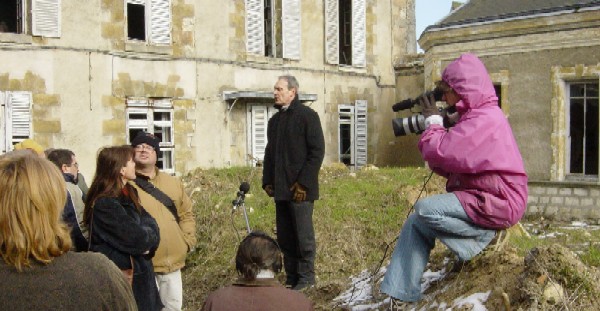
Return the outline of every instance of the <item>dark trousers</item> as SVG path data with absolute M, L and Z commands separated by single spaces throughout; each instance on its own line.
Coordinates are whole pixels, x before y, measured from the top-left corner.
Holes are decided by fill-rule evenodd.
M 312 218 L 314 204 L 313 201 L 296 202 L 290 201 L 275 201 L 276 205 L 276 218 L 277 240 L 284 256 L 284 267 L 286 274 L 286 284 L 293 286 L 297 284 L 315 284 L 315 279 L 314 264 L 316 252 L 316 244 Z

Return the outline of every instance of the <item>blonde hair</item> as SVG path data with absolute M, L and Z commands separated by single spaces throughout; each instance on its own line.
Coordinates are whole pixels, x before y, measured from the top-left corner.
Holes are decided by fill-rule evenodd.
M 54 164 L 49 161 L 28 153 L 15 152 L 0 156 L 0 255 L 6 263 L 13 266 L 19 271 L 31 266 L 31 259 L 44 264 L 50 263 L 54 257 L 58 257 L 69 251 L 72 244 L 68 227 L 61 221 L 61 216 L 66 200 L 66 187 L 63 177 Z

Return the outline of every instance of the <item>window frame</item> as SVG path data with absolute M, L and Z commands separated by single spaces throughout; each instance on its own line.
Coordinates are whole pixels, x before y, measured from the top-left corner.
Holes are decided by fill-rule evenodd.
M 366 0 L 343 0 L 352 2 L 350 4 L 352 13 L 351 22 L 351 61 L 349 65 L 340 59 L 340 55 L 342 48 L 343 41 L 340 35 L 342 26 L 340 19 L 340 0 L 325 0 L 325 58 L 325 62 L 332 65 L 337 65 L 341 67 L 347 67 L 362 68 L 366 67 Z
M 367 112 L 368 104 L 367 100 L 357 100 L 352 104 L 340 104 L 338 107 L 338 160 L 343 164 L 342 141 L 341 125 L 350 125 L 350 155 L 349 157 L 350 163 L 344 163 L 347 165 L 358 169 L 366 165 L 367 165 L 368 151 L 368 110 Z
M 257 166 L 263 162 L 265 149 L 268 141 L 267 133 L 268 123 L 271 118 L 277 111 L 272 104 L 262 103 L 248 103 L 246 106 L 247 123 L 248 125 L 246 133 L 247 141 L 247 147 L 249 158 L 249 164 L 252 166 Z M 263 122 L 264 128 L 260 128 L 256 122 L 255 114 L 257 113 L 256 109 L 263 109 L 267 112 L 264 112 Z M 257 143 L 257 134 L 261 132 L 264 134 L 263 138 L 265 143 L 261 145 Z M 262 160 L 260 157 L 262 154 Z
M 126 41 L 136 43 L 143 43 L 148 45 L 167 46 L 172 45 L 172 29 L 173 25 L 172 10 L 172 0 L 124 0 L 124 15 L 126 19 L 125 35 Z M 144 39 L 132 38 L 129 35 L 129 18 L 128 4 L 139 5 L 144 5 Z
M 0 35 L 5 34 L 11 34 L 35 36 L 51 38 L 61 38 L 61 14 L 62 5 L 61 0 L 15 0 L 17 11 L 15 12 L 16 24 L 16 31 L 6 32 L 0 32 Z
M 301 0 L 245 0 L 245 29 L 246 51 L 247 55 L 272 58 L 278 58 L 294 60 L 300 60 L 301 56 Z M 267 5 L 265 1 L 268 1 L 270 5 L 270 12 L 266 12 Z M 271 48 L 267 50 L 267 41 L 269 38 Z M 265 17 L 265 13 L 270 18 L 270 22 L 266 22 Z
M 597 115 L 596 126 L 598 129 L 598 138 L 595 145 L 596 146 L 597 160 L 597 171 L 593 174 L 586 173 L 585 161 L 586 157 L 585 138 L 585 128 L 584 126 L 583 140 L 584 142 L 582 154 L 583 159 L 582 168 L 582 173 L 572 173 L 571 160 L 573 152 L 572 146 L 571 121 L 572 110 L 571 109 L 571 103 L 573 99 L 582 99 L 585 106 L 588 98 L 592 100 L 596 99 L 598 108 L 600 108 L 600 96 L 594 97 L 587 97 L 585 94 L 583 97 L 575 97 L 571 96 L 571 86 L 574 84 L 595 84 L 597 91 L 600 86 L 600 83 L 598 79 L 577 79 L 573 80 L 565 81 L 565 108 L 566 126 L 565 130 L 566 134 L 565 145 L 565 179 L 573 181 L 587 181 L 596 182 L 599 180 L 600 172 L 600 109 L 598 109 Z
M 32 93 L 25 91 L 0 91 L 0 122 L 0 147 L 2 152 L 8 152 L 13 150 L 15 144 L 24 140 L 32 137 L 33 130 L 32 121 Z M 18 108 L 21 111 L 14 111 L 14 101 L 15 95 L 19 97 L 23 100 L 23 106 Z M 19 132 L 26 135 L 14 135 L 14 123 L 16 118 L 22 125 L 22 128 Z M 7 126 L 12 125 L 11 128 Z
M 175 160 L 176 148 L 174 140 L 174 110 L 172 98 L 128 98 L 126 101 L 126 139 L 129 143 L 133 138 L 130 134 L 132 130 L 142 130 L 152 134 L 160 133 L 163 138 L 159 144 L 161 150 L 161 154 L 157 154 L 157 167 L 160 162 L 159 170 L 174 175 L 175 173 Z M 157 112 L 164 113 L 168 113 L 170 120 L 155 120 L 153 115 Z M 161 128 L 171 128 L 165 137 L 165 133 L 156 129 L 157 126 Z M 146 118 L 131 118 L 131 115 L 146 116 Z M 164 141 L 166 136 L 169 141 Z

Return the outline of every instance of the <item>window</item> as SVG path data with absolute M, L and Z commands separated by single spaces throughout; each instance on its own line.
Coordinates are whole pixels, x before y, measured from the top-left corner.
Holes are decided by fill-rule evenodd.
M 246 48 L 248 54 L 277 58 L 300 59 L 301 51 L 301 21 L 300 0 L 245 0 L 246 14 Z
M 30 92 L 0 92 L 0 150 L 2 153 L 7 152 L 12 150 L 14 145 L 15 144 L 31 137 L 31 110 L 32 96 Z
M 498 98 L 498 105 L 501 109 L 502 107 L 502 85 L 500 84 L 493 84 L 497 98 Z
M 21 0 L 2 0 L 0 3 L 0 32 L 24 34 L 31 34 L 35 36 L 52 37 L 60 37 L 61 31 L 60 23 L 61 15 L 61 0 L 33 0 L 29 1 Z M 27 20 L 29 18 L 32 20 Z
M 158 159 L 157 166 L 162 170 L 171 174 L 175 174 L 174 165 L 174 151 L 175 147 L 174 143 L 173 122 L 173 108 L 171 99 L 161 98 L 143 98 L 141 99 L 128 99 L 126 112 L 127 116 L 126 124 L 127 128 L 127 140 L 130 142 L 140 131 L 145 131 L 154 135 L 160 140 L 160 154 L 157 154 Z
M 325 0 L 325 33 L 326 61 L 330 64 L 349 65 L 355 67 L 366 67 L 366 0 Z
M 367 164 L 367 102 L 364 100 L 357 100 L 354 105 L 338 105 L 338 111 L 339 117 L 338 122 L 339 126 L 338 139 L 338 149 L 339 161 L 349 166 L 353 166 L 359 168 Z
M 248 131 L 247 135 L 248 139 L 248 149 L 250 153 L 252 164 L 254 166 L 259 166 L 264 159 L 264 154 L 267 143 L 267 132 L 268 120 L 275 114 L 276 110 L 271 104 L 247 104 Z
M 171 5 L 170 0 L 126 0 L 127 34 L 128 39 L 134 41 L 141 41 L 159 45 L 171 45 Z
M 568 85 L 569 115 L 569 127 L 568 146 L 570 150 L 568 164 L 570 175 L 579 175 L 585 177 L 593 177 L 597 178 L 598 174 L 599 147 L 599 101 L 598 82 L 573 82 Z

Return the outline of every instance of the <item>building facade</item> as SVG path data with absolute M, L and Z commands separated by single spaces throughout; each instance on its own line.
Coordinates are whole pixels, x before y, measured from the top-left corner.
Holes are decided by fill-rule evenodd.
M 393 62 L 415 51 L 414 22 L 414 0 L 236 0 L 232 1 L 184 0 L 92 0 L 83 2 L 72 0 L 10 0 L 0 3 L 0 54 L 1 152 L 7 152 L 18 141 L 30 137 L 47 147 L 72 149 L 77 155 L 83 173 L 91 179 L 98 147 L 126 143 L 140 130 L 149 131 L 161 138 L 160 167 L 175 174 L 184 174 L 194 168 L 254 165 L 260 162 L 266 141 L 266 122 L 273 112 L 272 88 L 279 75 L 294 74 L 300 82 L 300 99 L 319 113 L 325 134 L 326 144 L 325 163 L 342 162 L 355 167 L 371 163 L 385 166 L 393 150 L 389 107 L 402 95 L 397 93 Z

